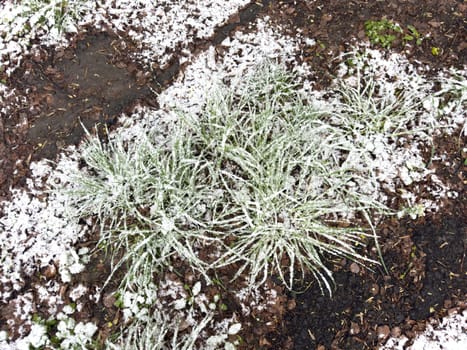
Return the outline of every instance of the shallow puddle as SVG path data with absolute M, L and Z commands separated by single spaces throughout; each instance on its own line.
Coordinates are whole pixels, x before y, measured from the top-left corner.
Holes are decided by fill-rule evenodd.
M 120 112 L 135 101 L 151 94 L 150 89 L 142 83 L 138 83 L 134 75 L 125 63 L 115 65 L 110 62 L 117 53 L 118 47 L 117 40 L 106 34 L 99 34 L 88 38 L 78 43 L 74 52 L 60 53 L 64 56 L 55 59 L 52 65 L 45 68 L 36 84 L 46 103 L 46 107 L 28 130 L 28 139 L 36 148 L 32 159 L 49 158 L 54 158 L 58 149 L 70 144 L 77 144 L 82 137 L 84 132 L 83 126 L 90 129 L 97 123 L 111 123 Z

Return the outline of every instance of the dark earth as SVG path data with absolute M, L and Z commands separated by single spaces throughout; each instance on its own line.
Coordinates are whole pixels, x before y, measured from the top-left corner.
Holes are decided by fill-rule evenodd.
M 343 260 L 329 262 L 333 268 L 336 283 L 333 296 L 324 295 L 311 279 L 297 292 L 287 293 L 271 279 L 267 284 L 279 293 L 277 305 L 239 321 L 244 325 L 241 335 L 244 349 L 375 349 L 391 335 L 404 334 L 411 339 L 426 327 L 427 322 L 465 309 L 467 300 L 467 281 L 465 257 L 467 247 L 466 154 L 461 153 L 467 142 L 458 135 L 436 138 L 435 147 L 437 154 L 446 154 L 451 166 L 434 160 L 430 166 L 442 181 L 460 194 L 456 199 L 445 199 L 439 212 L 414 220 L 391 217 L 378 224 L 378 233 L 388 273 L 378 265 L 370 271 Z M 114 128 L 120 112 L 131 111 L 136 104 L 154 105 L 154 94 L 172 82 L 184 69 L 176 57 L 165 70 L 142 67 L 130 58 L 135 46 L 125 33 L 98 32 L 86 27 L 73 38 L 71 47 L 59 50 L 44 47 L 27 57 L 18 71 L 11 77 L 2 76 L 8 86 L 16 88 L 19 94 L 6 103 L 10 115 L 0 118 L 0 199 L 9 199 L 11 188 L 21 187 L 28 172 L 29 162 L 43 158 L 54 159 L 65 146 L 79 143 L 84 135 L 83 126 L 90 130 L 96 123 Z M 368 20 L 391 19 L 405 27 L 412 25 L 425 37 L 420 45 L 396 40 L 391 50 L 403 52 L 411 61 L 429 65 L 434 73 L 441 68 L 461 67 L 467 63 L 466 1 L 458 0 L 348 0 L 318 0 L 314 1 L 254 1 L 218 29 L 212 38 L 193 43 L 192 52 L 200 52 L 211 45 L 219 46 L 223 39 L 237 30 L 254 31 L 250 24 L 259 16 L 268 16 L 283 27 L 286 34 L 293 35 L 299 31 L 317 40 L 318 45 L 303 50 L 302 58 L 313 67 L 318 87 L 326 87 L 335 75 L 336 56 L 350 48 L 352 44 L 366 40 L 363 23 Z M 92 319 L 102 325 L 99 335 L 101 341 L 113 331 L 103 326 L 110 320 L 119 319 L 119 310 L 102 300 L 99 307 L 91 306 L 80 316 L 83 320 Z M 224 282 L 223 301 L 228 307 L 225 317 L 239 308 L 234 292 L 242 287 L 228 284 L 230 271 L 219 271 L 220 279 Z M 75 282 L 98 283 L 107 274 L 108 262 L 97 256 L 92 264 L 97 268 L 77 276 Z M 376 259 L 373 243 L 369 241 L 366 253 Z M 183 283 L 191 284 L 192 279 L 187 272 L 179 277 Z M 418 187 L 418 196 L 423 197 L 428 189 L 428 184 Z M 0 325 L 5 324 L 9 313 L 1 313 Z M 438 48 L 438 55 L 433 54 L 432 47 Z M 217 287 L 211 287 L 213 295 L 218 292 Z M 393 209 L 398 209 L 396 197 Z

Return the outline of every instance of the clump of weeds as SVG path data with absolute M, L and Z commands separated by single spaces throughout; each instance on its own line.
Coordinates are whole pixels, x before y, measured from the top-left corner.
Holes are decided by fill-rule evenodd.
M 423 37 L 413 25 L 409 25 L 405 28 L 390 20 L 384 18 L 380 20 L 367 20 L 364 24 L 365 34 L 373 45 L 388 49 L 395 46 L 396 42 L 402 42 L 403 44 L 414 43 L 418 46 L 422 45 Z

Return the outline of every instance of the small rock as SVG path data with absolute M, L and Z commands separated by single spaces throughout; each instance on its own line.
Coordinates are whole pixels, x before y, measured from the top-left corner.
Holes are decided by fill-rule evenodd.
M 383 340 L 387 339 L 390 333 L 390 329 L 388 325 L 384 325 L 382 326 L 378 326 L 377 328 L 377 332 L 378 338 L 379 340 Z
M 50 94 L 46 94 L 45 100 L 46 100 L 47 105 L 49 105 L 49 106 L 53 104 L 54 100 L 54 99 L 53 95 Z
M 195 275 L 190 271 L 186 273 L 185 274 L 184 279 L 186 282 L 187 283 L 191 285 L 195 283 Z
M 182 320 L 179 325 L 178 329 L 179 331 L 183 331 L 190 327 L 190 325 L 186 320 Z
M 360 30 L 357 34 L 357 38 L 361 40 L 365 39 L 366 38 L 366 34 L 364 30 Z
M 55 277 L 57 273 L 57 269 L 55 265 L 54 264 L 50 264 L 46 266 L 43 272 L 43 274 L 47 279 L 51 279 Z
M 406 330 L 405 332 L 405 336 L 406 336 L 410 339 L 411 339 L 415 338 L 416 334 L 414 331 L 410 330 Z
M 64 50 L 65 49 L 57 49 L 55 52 L 55 58 L 57 58 L 58 59 L 63 57 L 65 53 Z
M 326 23 L 331 21 L 333 17 L 331 14 L 324 14 L 321 19 L 322 22 Z
M 358 274 L 360 272 L 360 268 L 358 264 L 354 262 L 350 265 L 350 271 L 353 273 Z
M 57 140 L 55 144 L 58 149 L 64 149 L 66 146 L 66 142 L 63 140 Z
M 296 307 L 296 300 L 294 299 L 290 299 L 287 303 L 287 308 L 290 312 L 290 310 L 294 310 Z
M 116 299 L 114 295 L 112 294 L 105 294 L 103 298 L 103 303 L 106 308 L 112 308 L 114 305 L 116 301 Z
M 432 27 L 437 28 L 439 28 L 443 23 L 444 22 L 434 21 L 436 20 L 432 20 L 427 23 Z
M 400 327 L 394 327 L 391 331 L 391 336 L 394 337 L 400 337 L 402 333 L 402 331 Z
M 229 20 L 229 23 L 241 23 L 241 19 L 239 13 L 236 13 L 236 14 L 232 16 Z
M 350 330 L 350 334 L 352 335 L 356 335 L 356 334 L 360 333 L 360 328 L 358 324 L 359 323 L 353 322 L 351 322 Z
M 378 295 L 380 289 L 378 285 L 377 284 L 373 284 L 371 287 L 370 291 L 372 295 L 376 296 L 377 295 Z
M 37 63 L 41 62 L 42 60 L 40 51 L 35 51 L 32 55 L 32 60 Z

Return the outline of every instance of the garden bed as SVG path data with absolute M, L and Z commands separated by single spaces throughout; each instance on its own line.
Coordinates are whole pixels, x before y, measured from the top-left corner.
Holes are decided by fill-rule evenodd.
M 447 315 L 465 323 L 466 284 L 465 259 L 467 244 L 466 213 L 466 63 L 465 2 L 409 1 L 368 2 L 364 1 L 263 2 L 231 1 L 226 8 L 209 1 L 178 4 L 168 1 L 155 5 L 145 1 L 87 2 L 40 11 L 35 1 L 2 4 L 0 158 L 1 236 L 0 303 L 0 349 L 73 348 L 249 349 L 376 349 L 392 337 L 386 348 L 400 348 Z M 457 334 L 444 341 L 462 348 L 466 335 Z M 431 341 L 429 336 L 414 345 L 416 349 Z

